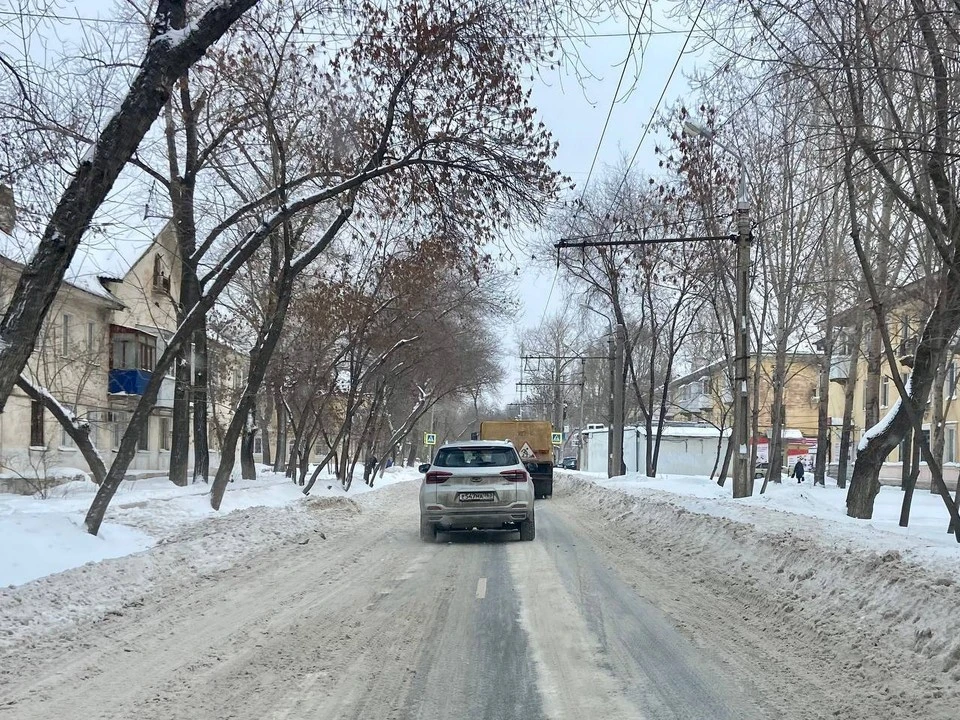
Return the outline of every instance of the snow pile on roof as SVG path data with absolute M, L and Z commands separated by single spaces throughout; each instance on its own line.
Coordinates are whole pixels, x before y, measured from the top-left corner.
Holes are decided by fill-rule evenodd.
M 158 217 L 139 196 L 138 180 L 121 177 L 111 194 L 97 212 L 91 225 L 85 233 L 65 275 L 67 282 L 85 291 L 109 299 L 111 295 L 100 282 L 101 276 L 120 280 L 148 248 L 167 222 L 167 218 Z M 0 254 L 20 264 L 26 264 L 32 257 L 38 245 L 42 229 L 27 229 L 21 221 L 10 235 L 0 230 Z

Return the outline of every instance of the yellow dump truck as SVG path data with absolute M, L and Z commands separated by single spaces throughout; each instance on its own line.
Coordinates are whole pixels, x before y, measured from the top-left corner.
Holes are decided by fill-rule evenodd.
M 552 423 L 544 421 L 519 421 L 485 421 L 480 423 L 479 440 L 508 440 L 514 445 L 521 459 L 531 476 L 537 498 L 552 497 L 553 481 L 553 468 Z

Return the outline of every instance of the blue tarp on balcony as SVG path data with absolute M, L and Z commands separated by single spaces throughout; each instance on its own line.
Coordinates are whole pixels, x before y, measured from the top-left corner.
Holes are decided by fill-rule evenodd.
M 122 393 L 132 395 L 142 395 L 152 375 L 150 372 L 136 369 L 113 369 L 109 371 L 109 379 L 108 392 L 112 394 L 117 394 Z

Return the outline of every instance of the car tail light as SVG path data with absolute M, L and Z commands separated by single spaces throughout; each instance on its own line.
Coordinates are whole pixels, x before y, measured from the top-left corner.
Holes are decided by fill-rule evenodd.
M 428 484 L 441 484 L 454 474 L 450 472 L 438 471 L 434 470 L 426 473 L 425 482 Z
M 528 474 L 523 470 L 507 470 L 500 473 L 505 480 L 513 482 L 526 482 L 528 478 Z

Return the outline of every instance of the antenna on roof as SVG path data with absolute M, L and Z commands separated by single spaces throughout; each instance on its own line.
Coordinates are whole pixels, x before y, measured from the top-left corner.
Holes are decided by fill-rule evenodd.
M 143 220 L 147 220 L 149 216 L 149 206 L 153 196 L 154 189 L 156 182 L 152 182 L 148 191 L 148 196 L 145 203 L 144 207 L 144 211 Z

